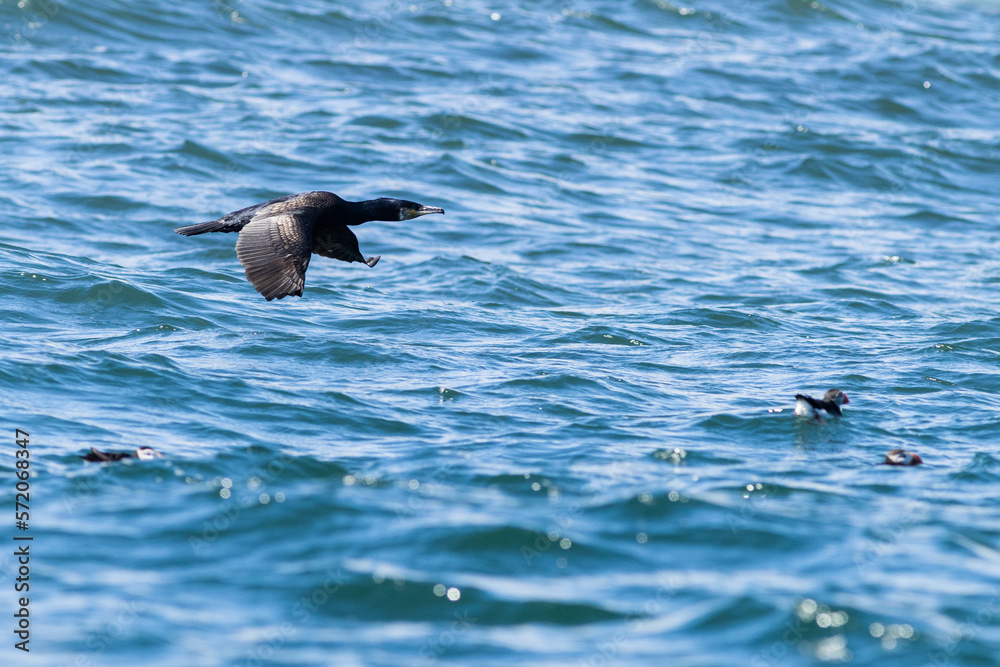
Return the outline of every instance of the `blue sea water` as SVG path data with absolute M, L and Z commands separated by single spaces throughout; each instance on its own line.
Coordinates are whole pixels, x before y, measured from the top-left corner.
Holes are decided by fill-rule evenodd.
M 1000 665 L 1000 259 L 1000 4 L 984 0 L 673 2 L 582 0 L 510 4 L 465 0 L 358 4 L 227 0 L 185 4 L 0 0 L 0 381 L 6 440 L 0 448 L 0 540 L 0 662 L 12 665 L 750 665 Z M 182 238 L 171 230 L 288 193 L 319 189 L 355 199 L 394 195 L 445 208 L 447 214 L 357 228 L 364 255 L 383 255 L 375 269 L 314 257 L 303 297 L 266 303 L 245 280 L 230 234 Z M 850 395 L 843 419 L 819 424 L 791 416 L 796 392 L 819 395 L 834 386 Z M 18 566 L 13 536 L 30 542 L 30 654 L 15 650 Z M 30 531 L 15 529 L 15 428 L 30 433 Z M 78 458 L 90 447 L 121 450 L 153 445 L 163 460 L 92 465 Z M 926 463 L 911 469 L 877 465 L 890 448 L 916 450 Z

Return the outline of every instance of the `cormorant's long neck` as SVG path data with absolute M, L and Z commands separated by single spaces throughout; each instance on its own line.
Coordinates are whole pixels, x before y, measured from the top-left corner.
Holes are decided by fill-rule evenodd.
M 378 199 L 354 202 L 344 200 L 338 212 L 338 216 L 340 224 L 353 225 L 359 225 L 368 221 L 383 220 L 392 220 L 396 218 L 386 217 L 387 213 L 384 206 L 380 206 L 381 202 Z

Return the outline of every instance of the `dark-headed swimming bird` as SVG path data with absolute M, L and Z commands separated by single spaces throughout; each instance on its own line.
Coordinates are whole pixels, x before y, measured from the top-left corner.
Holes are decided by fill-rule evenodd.
M 913 466 L 923 464 L 921 457 L 917 454 L 903 449 L 893 449 L 887 453 L 883 464 L 897 466 Z
M 136 458 L 143 461 L 153 460 L 156 458 L 162 458 L 162 455 L 151 447 L 142 446 L 133 452 L 103 452 L 92 447 L 91 451 L 80 457 L 84 460 L 94 462 L 113 462 L 128 458 Z
M 795 396 L 796 400 L 795 415 L 815 418 L 821 421 L 823 417 L 838 417 L 843 414 L 839 406 L 850 403 L 847 395 L 838 389 L 830 389 L 820 401 L 810 396 L 799 394 Z
M 444 209 L 393 198 L 382 198 L 357 202 L 347 201 L 330 192 L 314 191 L 285 196 L 233 212 L 213 221 L 176 228 L 175 232 L 187 236 L 213 232 L 239 232 L 236 249 L 249 282 L 269 301 L 291 295 L 302 296 L 306 270 L 313 253 L 348 262 L 361 262 L 373 268 L 381 256 L 364 258 L 360 251 L 356 236 L 348 227 L 371 221 L 402 221 L 433 213 L 444 213 Z

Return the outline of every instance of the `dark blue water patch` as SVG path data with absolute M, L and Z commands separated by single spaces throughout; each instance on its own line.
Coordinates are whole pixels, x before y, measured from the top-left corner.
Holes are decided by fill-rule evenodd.
M 449 182 L 450 186 L 487 195 L 503 196 L 507 191 L 489 177 L 491 171 L 482 166 L 474 166 L 446 155 L 443 159 L 436 161 L 427 168 L 428 175 L 436 175 Z
M 185 140 L 182 145 L 171 150 L 171 153 L 180 156 L 189 156 L 196 159 L 201 163 L 211 168 L 210 165 L 221 166 L 227 166 L 233 162 L 233 157 L 193 141 Z
M 449 600 L 435 597 L 432 585 L 403 581 L 377 583 L 362 580 L 342 587 L 336 604 L 324 606 L 323 614 L 337 618 L 344 617 L 369 620 L 382 617 L 398 620 L 423 621 L 429 618 L 450 622 L 454 619 L 455 606 Z M 556 627 L 584 625 L 591 623 L 620 619 L 622 615 L 609 612 L 596 605 L 570 601 L 562 602 L 539 600 L 505 600 L 485 591 L 479 591 L 469 585 L 462 588 L 463 599 L 461 607 L 472 618 L 481 619 L 480 623 L 492 626 L 518 625 L 528 623 L 546 623 Z
M 893 301 L 889 301 L 884 293 L 856 288 L 837 287 L 823 290 L 825 294 L 837 300 L 837 306 L 857 316 L 874 315 L 896 318 L 916 318 L 918 313 L 899 304 L 901 303 L 919 303 L 917 297 L 894 295 L 892 297 Z
M 890 175 L 868 162 L 863 163 L 855 162 L 856 158 L 837 160 L 826 157 L 822 159 L 804 157 L 787 160 L 781 167 L 782 173 L 791 176 L 805 176 L 812 181 L 835 181 L 839 184 L 870 188 L 879 191 L 891 190 L 897 186 L 897 181 Z
M 742 462 L 737 460 L 721 456 L 709 449 L 699 449 L 695 448 L 689 449 L 681 447 L 655 449 L 649 455 L 656 460 L 677 466 L 691 466 L 705 464 L 736 464 Z
M 53 280 L 57 293 L 55 301 L 80 306 L 99 311 L 112 307 L 117 308 L 159 309 L 165 304 L 160 298 L 150 291 L 129 283 L 112 280 L 86 288 Z
M 1000 339 L 1000 320 L 970 320 L 962 322 L 941 322 L 930 329 L 930 333 L 936 336 L 967 339 L 966 344 L 971 346 L 982 345 L 994 346 L 994 343 Z
M 112 61 L 102 58 L 84 57 L 70 60 L 66 59 L 43 59 L 30 61 L 32 68 L 39 74 L 69 80 L 84 79 L 106 83 L 137 83 L 141 80 L 126 70 L 110 66 Z
M 442 29 L 450 29 L 457 30 L 463 26 L 462 21 L 452 16 L 447 15 L 443 13 L 437 13 L 433 14 L 422 14 L 418 15 L 413 18 L 413 23 L 417 25 L 433 28 L 439 35 Z
M 499 124 L 495 120 L 489 121 L 464 114 L 452 114 L 450 115 L 435 115 L 426 119 L 425 123 L 451 135 L 466 137 L 475 137 L 480 141 L 484 139 L 503 140 L 508 140 L 526 137 L 521 130 Z
M 547 345 L 575 345 L 580 344 L 619 345 L 635 347 L 651 344 L 639 339 L 640 334 L 602 325 L 591 325 L 570 333 L 548 340 Z
M 60 202 L 69 208 L 89 210 L 108 215 L 118 214 L 122 216 L 131 216 L 148 209 L 147 204 L 124 196 L 104 193 L 100 194 L 80 194 L 62 193 L 51 198 Z M 101 149 L 113 151 L 127 147 L 120 144 L 117 149 L 113 146 L 103 145 Z
M 875 111 L 884 116 L 893 117 L 911 118 L 916 120 L 920 120 L 921 113 L 917 110 L 895 99 L 883 97 L 880 97 L 872 101 L 873 105 Z M 867 104 L 860 109 L 867 108 Z
M 377 116 L 364 116 L 351 119 L 348 124 L 387 129 L 398 129 L 405 126 L 403 123 L 396 119 Z
M 666 326 L 683 326 L 687 325 L 723 329 L 731 328 L 753 330 L 766 330 L 782 327 L 781 322 L 753 313 L 746 313 L 731 309 L 701 309 L 682 309 L 671 314 L 668 319 L 660 319 L 655 323 Z

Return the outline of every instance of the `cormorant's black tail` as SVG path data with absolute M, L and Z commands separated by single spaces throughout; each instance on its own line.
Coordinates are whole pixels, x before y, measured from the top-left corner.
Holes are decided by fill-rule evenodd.
M 210 232 L 223 231 L 239 231 L 232 229 L 227 229 L 227 224 L 221 220 L 217 220 L 176 228 L 172 231 L 185 236 L 197 235 Z

